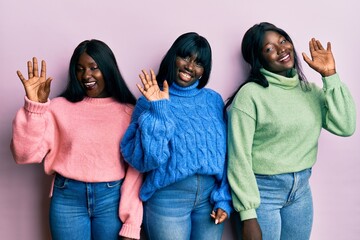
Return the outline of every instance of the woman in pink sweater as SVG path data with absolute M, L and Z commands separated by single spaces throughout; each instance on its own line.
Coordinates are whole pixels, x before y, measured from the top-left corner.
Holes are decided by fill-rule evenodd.
M 124 239 L 139 239 L 142 219 L 142 204 L 139 198 L 139 192 L 142 181 L 142 175 L 131 167 L 126 164 L 120 152 L 119 144 L 130 122 L 133 106 L 136 100 L 128 88 L 120 73 L 114 54 L 106 44 L 98 40 L 87 40 L 80 43 L 75 49 L 70 61 L 68 85 L 60 97 L 49 100 L 50 86 L 52 78 L 46 78 L 46 63 L 42 60 L 40 75 L 36 57 L 27 63 L 28 79 L 24 78 L 20 71 L 17 71 L 26 93 L 24 106 L 18 112 L 13 122 L 13 132 L 11 148 L 15 161 L 19 164 L 39 163 L 44 162 L 45 174 L 54 175 L 54 182 L 51 192 L 50 217 L 50 227 L 53 240 L 62 239 L 68 240 L 73 239 L 118 239 L 119 235 Z

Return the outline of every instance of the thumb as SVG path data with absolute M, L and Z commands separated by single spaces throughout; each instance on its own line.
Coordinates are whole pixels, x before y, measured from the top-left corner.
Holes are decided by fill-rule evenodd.
M 169 88 L 168 84 L 166 80 L 164 80 L 163 85 L 163 90 L 164 92 L 169 93 Z

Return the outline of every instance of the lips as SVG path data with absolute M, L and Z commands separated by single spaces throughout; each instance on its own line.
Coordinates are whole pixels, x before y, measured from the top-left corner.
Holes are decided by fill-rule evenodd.
M 183 72 L 179 72 L 179 76 L 181 80 L 186 81 L 191 81 L 193 78 L 194 77 L 190 74 L 186 72 L 181 71 Z
M 96 84 L 96 81 L 92 81 L 94 82 L 85 82 L 83 83 L 86 89 L 90 90 L 94 88 Z
M 280 57 L 278 61 L 282 62 L 286 62 L 290 60 L 290 54 L 286 54 L 285 56 Z

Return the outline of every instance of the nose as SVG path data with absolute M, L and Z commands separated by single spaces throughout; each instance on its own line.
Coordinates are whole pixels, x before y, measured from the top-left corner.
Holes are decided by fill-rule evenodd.
M 285 46 L 282 46 L 282 45 L 278 47 L 278 55 L 284 52 L 285 50 Z
M 195 61 L 191 60 L 192 61 L 187 62 L 186 67 L 187 70 L 193 70 L 195 65 Z
M 91 78 L 91 70 L 89 68 L 85 68 L 87 69 L 84 69 L 82 76 L 83 79 L 87 79 Z

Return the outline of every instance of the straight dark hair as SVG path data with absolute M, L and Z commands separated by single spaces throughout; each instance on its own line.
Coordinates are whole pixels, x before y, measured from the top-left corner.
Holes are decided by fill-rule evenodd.
M 266 22 L 260 22 L 262 23 L 256 24 L 247 30 L 243 38 L 241 47 L 242 55 L 244 59 L 250 66 L 250 73 L 245 82 L 241 84 L 237 90 L 227 100 L 225 106 L 225 110 L 230 106 L 234 99 L 237 93 L 246 83 L 253 82 L 257 83 L 265 88 L 269 86 L 269 84 L 266 78 L 260 71 L 263 65 L 263 60 L 261 52 L 262 51 L 263 43 L 264 36 L 267 31 L 273 31 L 278 33 L 284 37 L 288 41 L 293 45 L 293 42 L 289 35 L 282 29 L 277 27 L 273 24 Z M 309 85 L 303 72 L 301 66 L 299 59 L 294 46 L 294 67 L 297 71 L 302 88 L 306 91 L 310 89 Z
M 158 85 L 162 86 L 164 80 L 168 80 L 167 81 L 170 86 L 175 81 L 177 76 L 176 69 L 176 57 L 181 57 L 196 56 L 196 61 L 202 65 L 204 69 L 204 72 L 202 76 L 199 80 L 199 83 L 197 87 L 199 89 L 203 88 L 208 82 L 210 76 L 212 65 L 212 51 L 209 42 L 202 36 L 197 33 L 193 32 L 188 32 L 178 37 L 167 52 L 163 58 L 161 62 L 157 76 Z
M 71 102 L 78 102 L 82 100 L 86 97 L 86 92 L 82 87 L 76 76 L 76 68 L 81 54 L 86 53 L 96 62 L 104 78 L 106 91 L 117 101 L 121 103 L 125 103 L 135 105 L 136 99 L 129 89 L 122 76 L 118 67 L 116 59 L 112 51 L 106 43 L 96 39 L 86 40 L 82 42 L 76 47 L 70 60 L 69 69 L 69 78 L 67 86 L 63 93 L 59 95 Z

